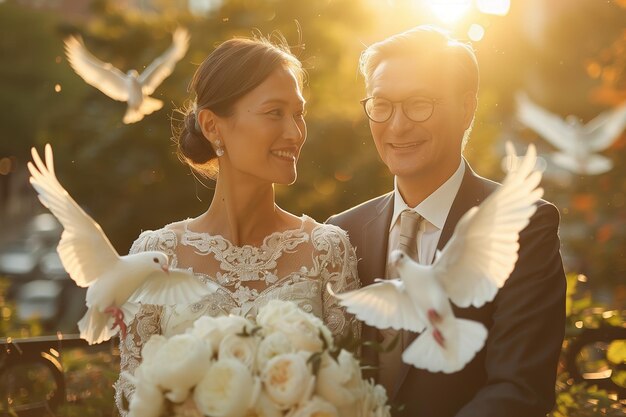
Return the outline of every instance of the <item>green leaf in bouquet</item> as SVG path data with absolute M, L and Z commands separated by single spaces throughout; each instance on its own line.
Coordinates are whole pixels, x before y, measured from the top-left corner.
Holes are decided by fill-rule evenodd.
M 321 352 L 316 352 L 312 354 L 311 355 L 307 360 L 307 364 L 310 364 L 312 367 L 312 374 L 316 376 L 317 376 L 321 365 L 323 351 Z
M 398 332 L 394 338 L 385 346 L 383 344 L 376 341 L 367 341 L 363 342 L 363 346 L 369 347 L 379 353 L 387 353 L 391 351 L 396 347 L 399 342 L 400 338 L 400 332 Z
M 319 336 L 322 341 L 323 345 L 323 350 L 328 350 L 330 346 L 329 342 L 328 341 L 324 335 L 322 329 L 319 329 Z
M 358 338 L 351 332 L 347 332 L 347 333 L 343 335 L 337 336 L 334 342 L 335 349 L 329 350 L 330 355 L 336 360 L 341 350 L 345 350 L 352 353 L 355 358 L 359 358 L 358 349 L 363 343 L 362 339 Z
M 253 327 L 250 331 L 247 330 L 247 326 L 243 326 L 242 332 L 236 334 L 237 336 L 244 337 L 252 337 L 254 336 L 263 329 L 259 326 L 257 326 Z

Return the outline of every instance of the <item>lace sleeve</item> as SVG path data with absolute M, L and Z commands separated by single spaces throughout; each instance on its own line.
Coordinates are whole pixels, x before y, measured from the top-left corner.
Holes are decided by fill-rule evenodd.
M 153 334 L 161 334 L 161 326 L 162 306 L 150 305 L 140 305 L 134 317 L 130 322 L 126 338 L 120 341 L 120 376 L 114 385 L 115 391 L 115 402 L 121 416 L 126 416 L 128 412 L 128 404 L 135 390 L 135 386 L 123 376 L 124 372 L 132 374 L 141 362 L 141 349 Z M 133 254 L 150 250 L 160 250 L 168 254 L 172 252 L 173 247 L 167 238 L 168 234 L 150 231 L 144 231 L 133 244 L 129 253 Z
M 123 371 L 132 374 L 141 362 L 141 350 L 143 346 L 149 339 L 152 335 L 161 333 L 160 319 L 162 312 L 162 307 L 154 305 L 142 305 L 129 326 L 127 334 L 125 339 L 120 341 L 120 376 L 114 385 L 115 391 L 115 399 L 116 405 L 122 417 L 126 416 L 128 412 L 128 404 L 135 390 L 135 386 L 122 375 Z
M 360 284 L 357 273 L 357 259 L 355 251 L 350 243 L 346 232 L 336 226 L 330 225 L 324 225 L 318 235 L 312 237 L 318 251 L 321 263 L 321 276 L 324 288 L 322 293 L 323 305 L 323 320 L 335 336 L 346 336 L 349 331 L 353 337 L 360 338 L 360 323 L 353 315 L 348 313 L 338 304 L 338 300 L 330 295 L 326 289 L 328 282 L 335 292 L 341 293 L 359 288 Z

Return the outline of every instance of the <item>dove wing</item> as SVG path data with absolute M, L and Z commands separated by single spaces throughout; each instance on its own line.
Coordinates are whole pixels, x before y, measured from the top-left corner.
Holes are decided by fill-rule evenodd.
M 526 155 L 517 169 L 508 173 L 501 187 L 494 192 L 478 207 L 473 207 L 464 215 L 456 226 L 454 234 L 433 265 L 436 277 L 441 283 L 452 302 L 461 307 L 479 307 L 493 299 L 510 275 L 518 258 L 519 234 L 527 225 L 536 208 L 535 202 L 542 196 L 543 190 L 537 187 L 541 179 L 541 172 L 533 170 L 536 160 L 536 150 L 531 143 Z
M 517 99 L 518 104 L 517 115 L 518 120 L 529 128 L 533 130 L 554 146 L 564 151 L 572 147 L 571 138 L 575 135 L 574 128 L 570 126 L 560 117 L 542 108 L 533 102 L 524 94 L 518 94 Z
M 586 143 L 590 150 L 596 152 L 602 151 L 609 147 L 620 135 L 626 126 L 626 104 L 610 111 L 603 112 L 586 124 L 583 128 L 583 132 L 586 137 Z
M 122 101 L 127 101 L 129 98 L 129 93 L 125 75 L 118 69 L 109 63 L 105 63 L 94 56 L 87 50 L 80 38 L 71 36 L 64 40 L 66 55 L 71 66 L 79 76 L 80 76 L 89 84 L 98 89 L 108 96 L 115 100 Z
M 172 73 L 176 63 L 184 57 L 188 49 L 189 43 L 189 34 L 187 30 L 182 28 L 178 28 L 173 35 L 173 43 L 165 52 L 151 63 L 142 73 L 139 78 L 139 81 L 142 86 L 142 92 L 146 95 L 151 95 L 162 82 Z
M 129 303 L 138 303 L 158 305 L 167 305 L 178 304 L 187 305 L 196 302 L 213 291 L 211 290 L 189 271 L 181 269 L 171 269 L 168 274 L 162 271 L 155 271 L 147 277 L 142 284 L 128 300 Z
M 119 260 L 119 256 L 98 224 L 88 215 L 79 206 L 57 180 L 54 170 L 52 149 L 48 143 L 45 147 L 45 165 L 35 148 L 31 150 L 33 161 L 28 163 L 28 168 L 31 174 L 30 182 L 39 195 L 39 199 L 43 205 L 49 209 L 61 223 L 64 228 L 57 250 L 63 265 L 73 280 L 81 287 L 89 286 L 103 273 L 111 268 Z
M 340 294 L 335 294 L 329 284 L 327 288 L 330 294 L 339 299 L 339 303 L 348 311 L 367 324 L 380 329 L 388 328 L 409 330 L 415 332 L 421 332 L 426 327 L 418 315 L 413 303 L 405 291 L 403 282 L 397 278 L 392 280 L 377 280 L 374 284 L 352 291 Z

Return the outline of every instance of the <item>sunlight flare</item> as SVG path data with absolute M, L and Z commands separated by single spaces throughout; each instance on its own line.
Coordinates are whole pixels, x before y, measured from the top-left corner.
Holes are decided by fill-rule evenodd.
M 481 25 L 477 24 L 472 24 L 469 29 L 468 32 L 468 36 L 471 40 L 475 42 L 479 41 L 483 39 L 485 33 L 485 29 Z
M 510 0 L 477 0 L 477 7 L 479 11 L 483 13 L 488 14 L 503 16 L 507 15 L 509 11 L 510 7 Z
M 471 4 L 471 0 L 428 0 L 428 3 L 434 14 L 442 21 L 449 24 L 458 21 L 469 9 Z

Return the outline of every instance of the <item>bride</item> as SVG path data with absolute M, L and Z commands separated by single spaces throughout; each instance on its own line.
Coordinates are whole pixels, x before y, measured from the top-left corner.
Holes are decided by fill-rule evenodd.
M 214 198 L 206 211 L 197 217 L 169 224 L 159 230 L 143 232 L 132 246 L 130 253 L 152 250 L 162 251 L 169 256 L 171 267 L 191 269 L 201 281 L 215 291 L 193 305 L 160 306 L 141 305 L 130 324 L 128 334 L 121 342 L 121 371 L 133 372 L 141 361 L 140 350 L 152 334 L 171 335 L 182 332 L 200 315 L 214 316 L 233 313 L 246 316 L 255 315 L 258 308 L 272 299 L 290 300 L 322 319 L 335 335 L 351 332 L 358 337 L 359 326 L 324 289 L 329 282 L 338 293 L 357 288 L 356 257 L 345 232 L 335 226 L 318 223 L 306 215 L 299 217 L 285 211 L 276 205 L 273 184 L 293 184 L 297 175 L 296 166 L 306 135 L 304 112 L 305 101 L 302 96 L 303 70 L 299 61 L 288 50 L 283 41 L 275 45 L 264 39 L 235 38 L 221 44 L 209 55 L 196 71 L 191 84 L 196 100 L 186 113 L 183 124 L 175 134 L 181 159 L 201 175 L 216 179 Z M 125 405 L 135 391 L 133 385 L 121 376 L 116 383 L 116 403 L 122 415 L 127 413 Z

